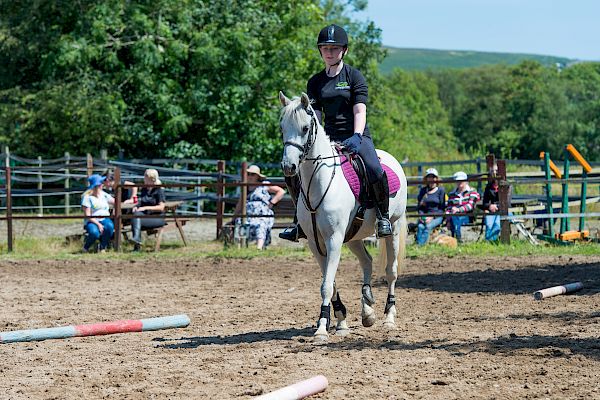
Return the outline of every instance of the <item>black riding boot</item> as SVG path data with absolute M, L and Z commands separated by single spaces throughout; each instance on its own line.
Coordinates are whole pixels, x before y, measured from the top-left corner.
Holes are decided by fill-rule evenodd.
M 379 181 L 372 185 L 372 189 L 375 197 L 377 212 L 377 222 L 376 226 L 377 238 L 386 237 L 392 235 L 392 227 L 389 218 L 389 190 L 387 176 L 384 170 L 383 175 Z
M 298 242 L 300 238 L 306 238 L 306 236 L 298 222 L 296 213 L 294 216 L 293 226 L 285 229 L 283 232 L 279 233 L 279 237 L 282 239 L 289 240 L 294 242 Z M 299 197 L 300 185 L 300 180 L 296 177 L 285 177 L 285 181 L 289 192 L 292 198 L 293 204 L 297 207 Z

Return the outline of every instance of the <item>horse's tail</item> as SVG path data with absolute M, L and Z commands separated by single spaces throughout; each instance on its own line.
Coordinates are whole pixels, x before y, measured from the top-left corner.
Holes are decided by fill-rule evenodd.
M 399 228 L 399 246 L 397 258 L 397 273 L 400 274 L 401 270 L 405 264 L 406 247 L 407 231 L 407 220 L 405 212 L 398 220 Z M 385 271 L 387 263 L 387 248 L 385 239 L 380 239 L 379 265 L 380 275 L 384 277 L 386 273 Z
M 406 213 L 404 213 L 400 219 L 400 225 L 399 250 L 397 258 L 398 264 L 397 271 L 399 275 L 405 265 L 406 249 L 406 243 L 408 232 L 408 227 Z

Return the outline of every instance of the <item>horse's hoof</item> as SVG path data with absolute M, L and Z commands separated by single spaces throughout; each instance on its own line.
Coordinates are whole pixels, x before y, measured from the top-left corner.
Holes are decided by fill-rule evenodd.
M 329 340 L 329 335 L 325 334 L 315 334 L 313 338 L 313 341 L 316 343 L 321 343 L 328 342 Z
M 376 321 L 376 318 L 374 314 L 366 316 L 364 316 L 362 318 L 362 325 L 365 327 L 370 327 L 374 325 Z
M 337 335 L 342 337 L 346 336 L 350 334 L 350 329 L 346 328 L 342 329 L 337 329 L 335 333 Z
M 386 330 L 390 331 L 397 330 L 397 326 L 396 326 L 395 322 L 385 321 L 383 325 Z

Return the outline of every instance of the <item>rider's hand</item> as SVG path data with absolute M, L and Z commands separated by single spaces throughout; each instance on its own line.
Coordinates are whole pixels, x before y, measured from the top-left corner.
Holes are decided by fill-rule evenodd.
M 349 151 L 353 153 L 358 153 L 359 151 L 362 140 L 362 135 L 359 133 L 354 133 L 354 135 L 347 139 L 343 141 L 343 144 L 345 148 Z

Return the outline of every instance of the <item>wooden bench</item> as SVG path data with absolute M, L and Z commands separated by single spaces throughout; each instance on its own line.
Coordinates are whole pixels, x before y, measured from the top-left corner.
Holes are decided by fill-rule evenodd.
M 142 231 L 149 235 L 156 235 L 155 251 L 161 250 L 160 249 L 163 233 L 177 229 L 180 237 L 185 247 L 187 247 L 187 240 L 183 228 L 190 219 L 177 215 L 176 212 L 179 207 L 184 202 L 180 201 L 167 201 L 165 204 L 165 214 L 164 219 L 166 224 L 161 227 L 155 228 L 142 228 Z M 131 231 L 130 224 L 127 228 L 122 228 L 122 233 L 127 241 L 127 236 Z

